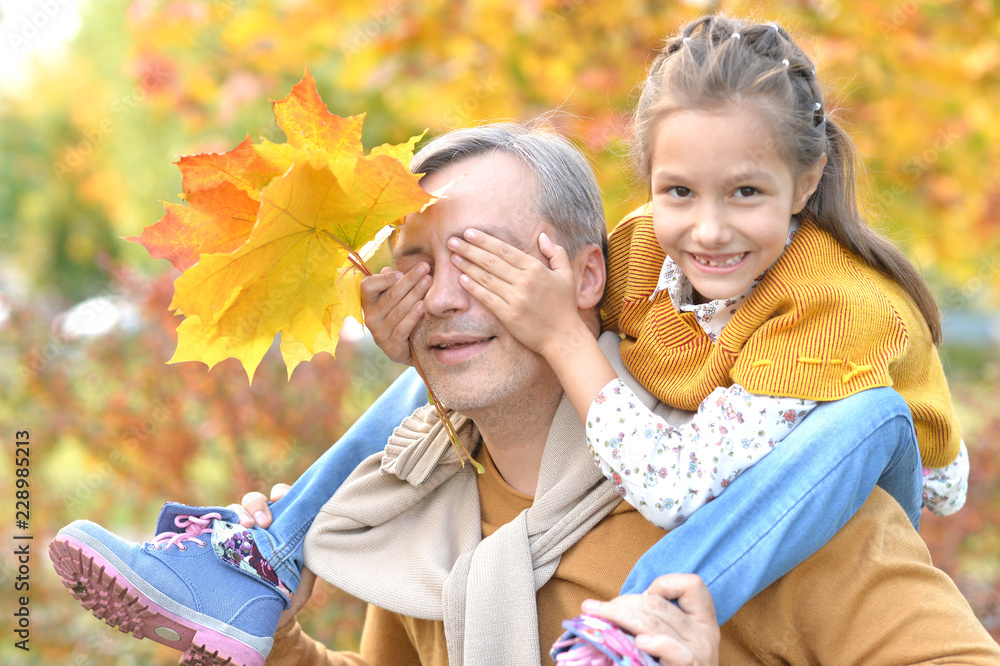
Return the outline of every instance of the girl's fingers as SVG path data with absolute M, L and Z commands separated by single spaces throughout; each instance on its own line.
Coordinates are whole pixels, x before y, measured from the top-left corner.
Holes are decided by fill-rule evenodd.
M 237 512 L 241 514 L 241 526 L 243 522 L 242 518 L 243 514 L 251 518 L 251 526 L 269 527 L 272 521 L 272 516 L 267 499 L 262 493 L 254 491 L 245 494 L 241 501 L 241 510 Z
M 405 274 L 389 271 L 367 277 L 361 282 L 361 302 L 365 317 L 365 323 L 373 330 L 383 331 L 388 338 L 393 329 L 410 314 L 412 309 L 426 294 L 430 286 L 429 266 L 422 262 Z
M 543 232 L 539 237 L 539 250 L 549 261 L 550 268 L 555 271 L 567 269 L 571 269 L 571 264 L 566 249 L 551 240 L 548 235 Z
M 455 254 L 452 258 L 453 263 L 468 277 L 485 289 L 494 294 L 503 298 L 503 292 L 513 286 L 511 282 L 467 259 Z
M 398 349 L 408 349 L 410 335 L 424 313 L 423 301 L 421 300 L 416 302 L 394 327 L 389 337 L 392 345 Z
M 384 315 L 384 324 L 392 329 L 397 327 L 413 313 L 413 308 L 423 299 L 430 287 L 432 279 L 428 275 L 424 275 L 410 288 L 400 296 L 393 294 L 388 297 L 385 302 L 386 307 L 392 306 Z
M 522 267 L 526 259 L 531 259 L 530 255 L 510 244 L 486 233 L 475 229 L 467 229 L 463 235 L 465 241 L 493 255 L 514 266 Z
M 425 262 L 421 262 L 404 274 L 393 269 L 384 269 L 381 273 L 369 276 L 363 279 L 361 285 L 361 303 L 363 308 L 367 309 L 375 307 L 388 311 L 420 283 L 423 277 L 429 273 L 430 268 Z
M 291 487 L 289 484 L 281 483 L 277 483 L 272 486 L 270 493 L 270 501 L 275 502 L 281 499 L 289 491 Z
M 467 230 L 465 240 L 455 237 L 449 239 L 448 244 L 450 250 L 469 261 L 478 265 L 506 281 L 510 281 L 517 272 L 531 267 L 538 260 L 516 248 L 487 234 L 474 230 Z
M 708 623 L 716 621 L 714 603 L 711 594 L 701 578 L 695 574 L 672 574 L 658 577 L 650 585 L 645 594 L 659 596 L 663 598 L 676 600 L 681 609 L 687 614 L 700 621 Z
M 245 528 L 251 528 L 257 525 L 255 521 L 247 512 L 244 507 L 238 504 L 229 504 L 226 508 L 234 512 L 238 515 L 239 519 L 238 521 L 241 526 Z
M 367 277 L 362 281 L 361 288 L 365 325 L 371 333 L 376 344 L 395 362 L 410 363 L 409 335 L 423 314 L 422 300 L 431 286 L 430 267 L 426 262 L 420 262 L 405 274 L 389 269 L 383 270 L 380 274 Z
M 500 296 L 481 284 L 479 281 L 468 275 L 460 275 L 459 280 L 460 285 L 495 315 L 509 328 L 507 320 L 507 302 Z M 464 271 L 469 264 L 466 263 L 461 267 Z
M 691 648 L 683 641 L 671 636 L 662 635 L 652 636 L 643 635 L 636 637 L 636 646 L 651 655 L 658 657 L 661 666 L 694 666 L 698 664 Z
M 390 269 L 384 269 L 381 273 L 365 277 L 361 282 L 360 291 L 361 303 L 363 307 L 367 308 L 374 304 L 378 299 L 382 295 L 400 280 L 403 274 Z
M 633 634 L 660 635 L 660 634 L 675 635 L 674 625 L 684 621 L 684 613 L 673 604 L 660 598 L 643 595 L 625 595 L 609 601 L 585 608 L 585 612 L 594 614 L 611 621 Z

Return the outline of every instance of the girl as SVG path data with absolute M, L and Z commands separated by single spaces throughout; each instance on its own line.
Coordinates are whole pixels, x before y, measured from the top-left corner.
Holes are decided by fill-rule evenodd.
M 941 336 L 939 312 L 922 277 L 897 249 L 865 224 L 855 197 L 853 144 L 826 109 L 812 62 L 780 26 L 705 16 L 668 41 L 652 65 L 635 117 L 634 139 L 638 168 L 648 184 L 651 201 L 622 221 L 611 235 L 604 326 L 622 335 L 621 355 L 628 370 L 661 402 L 699 412 L 687 426 L 675 429 L 648 411 L 617 376 L 592 336 L 580 327 L 567 281 L 572 277 L 564 251 L 543 234 L 537 244 L 552 268 L 477 230 L 450 242 L 467 290 L 490 309 L 523 344 L 545 356 L 585 425 L 594 460 L 626 500 L 665 530 L 678 525 L 769 452 L 822 401 L 838 400 L 869 388 L 892 385 L 911 408 L 923 466 L 923 505 L 940 516 L 955 512 L 964 504 L 969 462 L 952 409 L 943 370 L 934 348 Z M 865 498 L 873 488 L 846 477 L 833 492 Z M 754 490 L 743 487 L 742 506 L 756 512 Z M 777 481 L 794 494 L 796 469 Z M 797 525 L 803 533 L 816 525 Z

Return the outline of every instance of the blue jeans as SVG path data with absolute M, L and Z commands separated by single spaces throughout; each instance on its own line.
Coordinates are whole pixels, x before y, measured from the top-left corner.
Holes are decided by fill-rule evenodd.
M 303 553 L 303 542 L 310 525 L 321 509 L 343 482 L 366 457 L 383 450 L 394 428 L 419 407 L 428 403 L 427 391 L 417 372 L 411 367 L 397 379 L 332 447 L 327 450 L 291 487 L 287 494 L 270 506 L 274 521 L 267 529 L 253 528 L 255 539 L 261 551 L 283 583 L 293 592 L 297 589 L 304 564 Z
M 712 593 L 720 625 L 730 618 L 743 604 L 820 548 L 850 519 L 878 483 L 898 500 L 916 527 L 921 505 L 921 466 L 909 409 L 899 394 L 889 388 L 869 390 L 816 408 L 777 448 L 733 482 L 719 497 L 699 510 L 683 525 L 670 532 L 640 558 L 623 586 L 622 593 L 640 593 L 659 575 L 676 572 L 701 574 Z M 312 520 L 344 480 L 365 457 L 382 450 L 393 428 L 427 400 L 426 389 L 412 367 L 397 379 L 349 431 L 299 478 L 285 497 L 271 505 L 274 521 L 267 530 L 254 528 L 256 541 L 283 583 L 294 591 L 298 586 L 303 563 L 302 544 Z
M 699 509 L 682 525 L 667 534 L 640 558 L 623 585 L 622 594 L 642 593 L 657 576 L 667 573 L 697 573 L 704 579 L 714 599 L 718 622 L 723 625 L 747 601 L 822 547 L 859 509 L 877 484 L 895 498 L 917 528 L 922 502 L 922 469 L 911 413 L 901 395 L 889 388 L 870 389 L 841 400 L 820 404 L 772 451 L 744 473 L 713 501 Z

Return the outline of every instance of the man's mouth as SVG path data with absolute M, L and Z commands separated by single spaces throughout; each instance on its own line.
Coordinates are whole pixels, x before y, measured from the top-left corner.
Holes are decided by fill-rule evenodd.
M 457 335 L 455 336 L 432 336 L 428 341 L 428 345 L 434 358 L 440 363 L 445 365 L 461 363 L 477 355 L 483 350 L 494 340 L 495 336 L 479 336 Z
M 432 342 L 430 346 L 437 349 L 450 349 L 473 345 L 488 341 L 493 339 L 492 335 L 491 337 L 469 339 L 453 340 L 438 342 Z

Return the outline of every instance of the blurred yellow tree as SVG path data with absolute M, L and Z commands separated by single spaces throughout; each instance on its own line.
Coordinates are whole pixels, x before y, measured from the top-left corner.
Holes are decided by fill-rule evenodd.
M 869 201 L 876 221 L 902 242 L 934 281 L 946 306 L 962 306 L 970 298 L 996 298 L 1000 220 L 1000 129 L 994 109 L 1000 100 L 1000 21 L 991 2 L 868 0 L 844 2 L 817 0 L 788 3 L 656 3 L 645 1 L 536 0 L 523 2 L 436 0 L 421 2 L 234 0 L 114 0 L 94 5 L 64 62 L 38 69 L 29 88 L 7 95 L 0 137 L 20 163 L 1 166 L 9 180 L 0 225 L 19 223 L 14 245 L 22 268 L 40 281 L 53 280 L 71 292 L 101 252 L 136 263 L 142 256 L 112 240 L 157 217 L 156 201 L 179 189 L 165 162 L 179 154 L 227 147 L 249 130 L 255 138 L 282 138 L 260 101 L 284 93 L 309 65 L 331 110 L 341 116 L 368 110 L 367 142 L 399 142 L 429 126 L 432 134 L 479 121 L 522 117 L 562 108 L 558 121 L 593 155 L 612 224 L 643 195 L 631 178 L 625 154 L 630 101 L 661 38 L 695 15 L 714 9 L 781 21 L 808 44 L 872 172 Z M 969 290 L 974 277 L 989 289 Z
M 167 309 L 174 273 L 139 247 L 121 240 L 162 217 L 161 200 L 174 201 L 182 183 L 171 161 L 184 154 L 229 150 L 246 136 L 283 142 L 265 99 L 283 96 L 309 67 L 331 112 L 344 116 L 367 111 L 364 144 L 399 143 L 429 127 L 429 136 L 478 122 L 531 116 L 559 109 L 553 119 L 591 155 L 612 224 L 644 198 L 627 158 L 629 113 L 647 65 L 662 39 L 686 21 L 713 10 L 780 22 L 804 42 L 870 169 L 864 194 L 874 224 L 898 240 L 925 271 L 946 311 L 996 309 L 1000 294 L 1000 14 L 991 0 L 812 0 L 745 2 L 610 0 L 106 0 L 84 3 L 82 27 L 62 58 L 34 64 L 26 84 L 0 92 L 0 424 L 29 429 L 44 448 L 37 458 L 37 543 L 73 518 L 90 517 L 139 539 L 148 538 L 158 504 L 168 499 L 226 503 L 246 490 L 296 478 L 397 372 L 382 356 L 341 344 L 336 363 L 322 356 L 303 366 L 289 384 L 275 359 L 266 357 L 251 387 L 234 361 L 207 372 L 198 364 L 165 365 L 177 342 Z M 1000 537 L 1000 426 L 994 405 L 1000 397 L 1000 356 L 995 345 L 974 357 L 976 380 L 952 387 L 975 462 L 970 505 L 956 517 L 926 523 L 925 537 L 993 633 L 1000 636 L 997 551 Z M 34 627 L 46 639 L 28 663 L 153 663 L 173 656 L 115 635 L 76 607 L 40 558 L 35 560 Z M 114 335 L 91 339 L 65 336 L 61 311 L 96 294 L 125 309 Z M 358 607 L 324 602 L 322 590 L 310 629 L 331 645 L 347 645 L 359 626 Z M 0 559 L 0 584 L 9 585 L 10 563 Z M 95 319 L 111 305 L 90 305 Z M 3 643 L 0 660 L 7 664 L 10 644 Z

